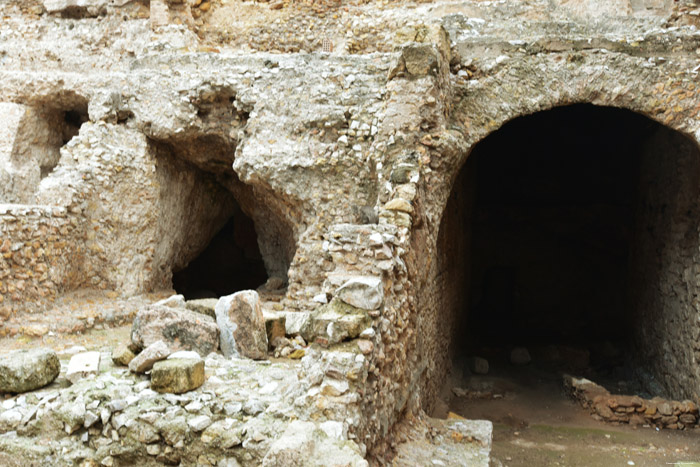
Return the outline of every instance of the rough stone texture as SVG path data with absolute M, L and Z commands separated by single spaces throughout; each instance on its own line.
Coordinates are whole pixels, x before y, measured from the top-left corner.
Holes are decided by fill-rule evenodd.
M 258 293 L 254 291 L 244 291 L 220 298 L 216 306 L 217 323 L 220 331 L 221 349 L 225 357 L 240 355 L 254 359 L 263 359 L 267 357 L 268 342 L 265 322 L 260 304 Z
M 530 363 L 532 359 L 530 354 L 527 348 L 523 347 L 516 347 L 511 350 L 510 355 L 510 362 L 515 365 L 524 365 Z
M 100 352 L 95 351 L 91 352 L 83 352 L 72 356 L 69 362 L 66 372 L 66 377 L 70 382 L 74 384 L 81 379 L 98 374 L 99 372 L 100 361 L 101 357 Z
M 565 387 L 573 399 L 577 401 L 585 408 L 589 409 L 593 418 L 613 423 L 622 423 L 634 425 L 647 425 L 659 428 L 678 429 L 690 429 L 700 426 L 698 405 L 689 400 L 681 402 L 673 400 L 668 400 L 658 397 L 646 399 L 637 396 L 621 395 L 614 395 L 601 386 L 587 379 L 565 375 L 564 380 Z
M 484 375 L 488 374 L 489 369 L 489 365 L 488 360 L 480 357 L 473 357 L 468 360 L 469 370 L 475 374 Z
M 263 316 L 265 321 L 265 325 L 268 343 L 272 343 L 276 338 L 282 338 L 286 336 L 286 320 L 285 316 L 275 313 L 265 312 L 267 311 L 263 310 Z
M 135 373 L 143 373 L 150 370 L 156 362 L 167 358 L 172 352 L 172 351 L 164 341 L 160 340 L 151 344 L 140 352 L 128 365 L 130 370 Z
M 193 350 L 204 356 L 217 349 L 219 338 L 219 331 L 214 320 L 205 315 L 185 309 L 178 309 L 154 305 L 142 310 L 138 313 L 132 327 L 131 337 L 132 343 L 140 348 L 144 348 L 162 339 L 172 351 L 181 350 Z
M 283 466 L 304 465 L 313 466 L 336 465 L 345 465 L 355 467 L 362 467 L 370 465 L 362 457 L 353 443 L 344 443 L 328 436 L 327 432 L 313 422 L 293 421 L 282 435 L 271 446 L 269 451 L 263 460 L 262 466 Z
M 344 302 L 357 308 L 368 310 L 376 310 L 381 306 L 383 299 L 383 285 L 381 279 L 376 277 L 353 277 L 336 290 L 335 294 Z
M 156 362 L 153 366 L 151 374 L 151 386 L 155 391 L 179 394 L 193 390 L 201 386 L 205 380 L 203 360 L 177 358 L 173 359 L 166 359 L 168 360 Z
M 19 393 L 29 391 L 43 387 L 55 380 L 60 371 L 60 364 L 57 355 L 53 350 L 41 348 L 26 351 L 22 350 L 12 352 L 4 356 L 0 362 L 0 392 L 14 392 Z
M 136 355 L 131 350 L 128 345 L 121 345 L 112 352 L 112 360 L 115 364 L 123 366 L 128 366 L 130 362 L 134 359 Z
M 210 316 L 211 318 L 216 319 L 215 309 L 218 299 L 213 298 L 209 299 L 202 299 L 188 300 L 185 305 L 187 309 Z
M 353 276 L 382 277 L 383 305 L 365 312 L 359 337 L 373 344 L 339 346 L 319 353 L 306 350 L 299 369 L 312 386 L 285 403 L 309 417 L 347 420 L 349 440 L 376 457 L 390 451 L 385 436 L 403 415 L 430 409 L 448 371 L 457 323 L 473 298 L 465 284 L 470 281 L 473 177 L 468 156 L 480 141 L 513 119 L 556 107 L 583 102 L 632 110 L 685 135 L 689 141 L 662 153 L 679 155 L 660 161 L 644 156 L 634 249 L 635 282 L 643 292 L 635 298 L 638 349 L 666 391 L 699 402 L 697 274 L 698 255 L 697 172 L 693 150 L 700 136 L 696 83 L 698 38 L 693 16 L 682 11 L 679 2 L 536 1 L 427 3 L 408 8 L 400 4 L 343 24 L 338 53 L 252 53 L 210 46 L 184 25 L 162 25 L 181 12 L 187 25 L 189 5 L 151 1 L 152 21 L 108 4 L 104 17 L 75 19 L 42 15 L 30 6 L 4 2 L 1 6 L 0 99 L 4 104 L 0 183 L 20 172 L 28 188 L 12 189 L 12 201 L 32 204 L 0 205 L 0 315 L 6 323 L 20 313 L 41 311 L 59 295 L 86 288 L 126 296 L 170 287 L 172 274 L 194 260 L 238 205 L 254 222 L 268 275 L 287 280 L 282 296 L 263 304 L 285 314 L 287 332 L 318 342 L 352 338 L 333 331 L 349 313 L 332 313 L 313 297 L 336 300 L 335 291 Z M 175 409 L 160 421 L 164 443 L 155 451 L 126 442 L 127 454 L 113 453 L 89 440 L 90 456 L 107 464 L 126 459 L 197 463 L 183 446 L 189 435 L 186 415 Z M 40 463 L 46 455 L 59 462 L 62 446 L 38 447 L 21 433 L 4 436 L 0 451 Z M 268 443 L 286 428 L 246 426 L 248 465 L 262 462 Z M 59 155 L 57 165 L 42 179 L 35 163 L 19 170 L 14 148 L 38 146 L 32 135 L 41 135 L 48 151 L 25 151 L 39 163 Z M 107 413 L 110 430 L 153 439 L 142 425 Z M 53 140 L 68 111 L 81 129 L 69 139 Z M 642 146 L 657 150 L 668 137 L 665 131 L 643 133 Z M 272 40 L 278 51 L 314 51 L 281 35 Z M 69 432 L 90 409 L 72 406 L 63 413 Z M 259 41 L 270 30 L 288 27 L 270 20 L 260 34 L 242 35 L 234 41 Z M 85 451 L 76 434 L 63 437 L 76 459 Z M 260 403 L 245 404 L 257 421 L 268 415 Z M 247 394 L 227 403 L 232 414 Z M 372 3 L 356 7 L 374 13 L 381 7 Z M 61 393 L 60 406 L 73 399 L 75 394 Z M 268 433 L 267 442 L 255 441 L 255 433 Z M 23 427 L 13 411 L 6 418 Z M 273 50 L 255 42 L 253 50 Z M 322 32 L 303 43 L 324 39 Z M 42 113 L 60 115 L 59 123 Z

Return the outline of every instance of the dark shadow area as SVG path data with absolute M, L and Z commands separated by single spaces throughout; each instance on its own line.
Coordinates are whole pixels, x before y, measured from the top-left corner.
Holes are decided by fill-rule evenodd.
M 544 343 L 584 344 L 590 341 L 623 340 L 627 337 L 625 322 L 629 309 L 627 272 L 640 161 L 640 136 L 649 132 L 655 124 L 641 115 L 617 109 L 580 105 L 554 109 L 510 122 L 480 143 L 469 157 L 475 159 L 477 174 L 473 230 L 472 293 L 468 325 L 474 342 L 523 344 Z
M 238 207 L 226 224 L 212 239 L 206 248 L 182 270 L 173 273 L 173 287 L 179 293 L 184 295 L 186 299 L 215 298 L 242 290 L 255 289 L 266 282 L 268 277 L 258 245 L 254 222 L 239 209 Z
M 582 104 L 537 113 L 510 121 L 476 145 L 457 180 L 443 217 L 438 247 L 447 249 L 441 261 L 455 284 L 442 301 L 458 314 L 452 349 L 457 360 L 473 355 L 488 357 L 493 366 L 508 365 L 513 347 L 527 347 L 535 365 L 597 377 L 601 383 L 644 380 L 629 392 L 667 392 L 651 376 L 669 364 L 667 342 L 682 339 L 682 322 L 670 328 L 662 310 L 685 306 L 686 297 L 663 294 L 683 281 L 680 264 L 697 249 L 697 181 L 700 171 L 698 147 L 683 135 L 632 111 Z M 687 240 L 687 246 L 677 241 L 679 236 Z M 451 252 L 458 254 L 458 260 L 449 259 Z

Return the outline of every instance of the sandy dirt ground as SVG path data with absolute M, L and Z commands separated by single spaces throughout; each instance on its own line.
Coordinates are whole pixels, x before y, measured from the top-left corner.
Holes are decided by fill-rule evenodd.
M 492 421 L 494 425 L 491 466 L 573 466 L 600 467 L 633 465 L 640 466 L 663 466 L 667 465 L 700 466 L 700 429 L 678 431 L 649 428 L 633 428 L 627 425 L 615 426 L 596 421 L 582 408 L 565 394 L 560 374 L 542 370 L 530 365 L 519 367 L 505 365 L 500 368 L 492 368 L 488 375 L 453 378 L 451 386 L 443 392 L 443 398 L 434 415 L 443 417 L 446 411 L 451 411 L 470 419 L 484 419 Z

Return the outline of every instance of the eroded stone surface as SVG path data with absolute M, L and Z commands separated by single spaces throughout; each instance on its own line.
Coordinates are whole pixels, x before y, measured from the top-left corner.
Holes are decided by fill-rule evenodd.
M 94 351 L 92 352 L 87 352 L 79 353 L 71 357 L 66 373 L 66 378 L 74 384 L 81 379 L 96 375 L 99 371 L 100 361 L 101 357 L 100 352 Z
M 150 370 L 156 362 L 167 358 L 173 351 L 164 341 L 158 340 L 144 349 L 133 359 L 131 361 L 128 366 L 131 371 L 137 373 L 143 373 Z
M 56 354 L 52 349 L 41 348 L 37 349 L 14 351 L 4 356 L 0 361 L 0 392 L 15 392 L 20 393 L 40 388 L 52 382 L 58 375 L 60 371 L 60 364 Z
M 158 306 L 154 305 L 138 312 L 133 324 L 131 338 L 133 344 L 141 348 L 147 347 L 159 340 L 165 341 L 171 350 L 194 350 L 204 356 L 218 348 L 219 331 L 215 322 L 208 316 L 183 308 L 173 308 L 162 305 Z
M 193 390 L 201 386 L 205 380 L 203 360 L 181 358 L 169 359 L 154 363 L 151 375 L 151 386 L 155 391 L 179 394 Z
M 383 437 L 405 412 L 430 407 L 448 371 L 450 335 L 467 299 L 454 284 L 462 284 L 466 271 L 454 258 L 449 226 L 452 188 L 470 182 L 458 174 L 475 144 L 513 118 L 574 102 L 623 107 L 644 114 L 697 140 L 700 130 L 696 109 L 697 36 L 692 16 L 675 4 L 613 1 L 564 1 L 439 3 L 353 6 L 323 32 L 299 35 L 299 24 L 265 20 L 255 34 L 232 34 L 212 23 L 198 32 L 237 36 L 214 48 L 187 27 L 192 17 L 228 6 L 202 1 L 204 7 L 153 1 L 150 22 L 137 2 L 108 6 L 100 19 L 80 11 L 81 20 L 42 15 L 41 6 L 4 2 L 1 7 L 0 97 L 10 135 L 2 134 L 0 181 L 26 181 L 26 189 L 12 189 L 10 204 L 0 205 L 0 316 L 4 327 L 17 312 L 41 310 L 61 293 L 89 288 L 125 296 L 170 287 L 172 274 L 193 260 L 228 219 L 237 203 L 253 219 L 267 273 L 289 285 L 266 305 L 285 315 L 287 333 L 336 347 L 323 353 L 294 347 L 303 354 L 300 371 L 312 386 L 285 399 L 275 414 L 293 412 L 348 421 L 348 436 L 377 456 L 383 452 Z M 677 187 L 677 167 L 661 175 L 661 197 L 650 197 L 649 220 L 673 227 L 658 238 L 645 238 L 639 250 L 660 252 L 648 262 L 660 265 L 658 279 L 644 290 L 640 322 L 690 323 L 686 326 L 648 326 L 638 330 L 645 354 L 667 390 L 693 397 L 700 378 L 693 354 L 697 324 L 694 272 L 697 231 L 681 209 L 661 209 L 672 196 L 662 187 Z M 132 404 L 100 414 L 105 436 L 91 425 L 87 443 L 77 441 L 96 399 L 88 395 L 84 411 L 73 392 L 43 402 L 61 408 L 59 421 L 42 408 L 40 416 L 70 432 L 48 447 L 36 445 L 22 433 L 2 436 L 0 454 L 37 461 L 64 451 L 79 460 L 87 448 L 98 463 L 118 463 L 120 456 L 165 462 L 212 463 L 198 447 L 187 452 L 189 412 L 163 396 L 166 418 L 143 412 L 144 419 L 130 425 Z M 239 412 L 251 417 L 242 446 L 253 457 L 240 462 L 259 465 L 271 440 L 285 430 L 265 426 L 269 398 L 279 397 L 281 389 L 258 381 L 271 394 L 235 393 L 224 404 L 231 417 Z M 381 306 L 359 311 L 336 310 L 338 288 L 353 276 L 381 277 L 384 289 Z M 258 367 L 230 367 L 204 384 L 245 378 Z M 25 406 L 4 411 L 2 416 L 13 429 L 24 426 Z M 51 143 L 50 150 L 33 152 L 34 134 Z M 67 113 L 80 129 L 62 135 Z M 124 453 L 95 441 L 118 443 L 126 439 Z M 100 375 L 97 380 L 124 388 L 125 398 L 135 393 Z M 325 39 L 335 53 L 315 53 Z M 305 54 L 248 53 L 275 49 Z M 219 421 L 212 404 L 210 430 Z M 357 334 L 365 342 L 342 344 Z M 247 52 L 225 48 L 246 43 Z M 34 119 L 42 110 L 54 117 Z M 615 13 L 597 22 L 599 12 Z M 186 25 L 163 25 L 173 18 Z M 129 439 L 146 439 L 136 448 Z
M 254 291 L 242 291 L 219 299 L 216 306 L 216 315 L 221 337 L 221 350 L 225 356 L 241 355 L 249 358 L 258 359 L 266 359 L 268 342 L 265 322 L 260 304 L 258 293 Z

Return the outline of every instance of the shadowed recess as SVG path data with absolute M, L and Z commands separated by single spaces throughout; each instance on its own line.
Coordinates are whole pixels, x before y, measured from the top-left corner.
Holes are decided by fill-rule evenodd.
M 692 296 L 686 288 L 684 273 L 698 250 L 698 189 L 700 177 L 700 154 L 694 141 L 639 114 L 627 110 L 578 104 L 514 119 L 476 145 L 456 181 L 442 221 L 438 243 L 441 269 L 450 274 L 452 286 L 443 300 L 455 313 L 456 330 L 452 351 L 462 355 L 486 352 L 484 348 L 499 349 L 494 355 L 505 356 L 513 346 L 526 346 L 546 360 L 552 355 L 573 355 L 568 363 L 601 374 L 645 373 L 646 388 L 655 393 L 688 394 L 691 388 L 684 388 L 682 380 L 667 376 L 670 368 L 682 369 L 690 359 L 685 353 L 692 348 L 683 311 L 691 306 Z

